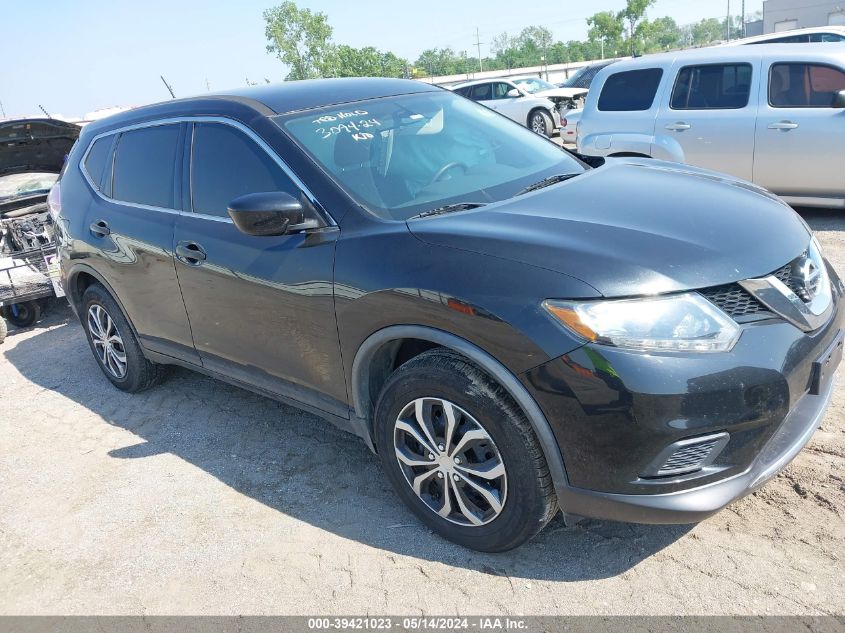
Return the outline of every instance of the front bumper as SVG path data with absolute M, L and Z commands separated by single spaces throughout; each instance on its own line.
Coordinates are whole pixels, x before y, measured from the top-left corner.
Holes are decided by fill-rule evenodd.
M 732 502 L 749 494 L 771 479 L 797 456 L 821 423 L 832 395 L 834 381 L 831 381 L 825 393 L 816 396 L 808 394 L 802 397 L 761 451 L 758 457 L 746 471 L 730 478 L 687 490 L 656 495 L 605 493 L 570 487 L 557 491 L 561 507 L 567 514 L 637 523 L 664 524 L 682 524 L 698 522 L 711 516 Z
M 589 344 L 526 372 L 520 377 L 548 419 L 563 457 L 566 474 L 556 485 L 561 508 L 568 514 L 645 523 L 692 523 L 703 519 L 767 482 L 799 453 L 820 423 L 831 397 L 833 381 L 827 381 L 820 393 L 813 390 L 819 370 L 813 364 L 837 343 L 845 327 L 845 311 L 841 310 L 842 282 L 832 273 L 834 308 L 828 322 L 816 332 L 805 333 L 778 318 L 745 325 L 736 347 L 727 354 L 648 354 Z M 721 434 L 730 437 L 712 461 L 695 470 L 657 477 L 650 467 L 668 446 L 692 438 L 704 438 Z

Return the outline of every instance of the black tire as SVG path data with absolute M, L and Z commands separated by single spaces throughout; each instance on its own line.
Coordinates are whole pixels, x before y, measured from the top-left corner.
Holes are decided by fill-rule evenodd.
M 164 375 L 164 367 L 148 360 L 144 355 L 132 328 L 117 303 L 104 287 L 95 283 L 88 287 L 83 295 L 80 316 L 89 344 L 96 360 L 107 379 L 120 390 L 132 393 L 141 392 L 160 382 Z M 95 306 L 104 311 L 111 320 L 121 342 L 121 350 L 125 358 L 125 370 L 121 376 L 107 365 L 95 344 L 89 319 L 92 310 Z
M 7 326 L 4 318 L 0 317 L 0 344 L 4 343 L 7 333 Z
M 381 392 L 375 411 L 374 429 L 377 448 L 387 476 L 397 493 L 422 522 L 444 538 L 471 549 L 488 552 L 502 552 L 519 546 L 537 534 L 557 512 L 557 501 L 548 467 L 541 448 L 528 420 L 502 387 L 464 358 L 448 350 L 438 348 L 421 354 L 399 367 L 388 379 Z M 499 514 L 482 525 L 461 525 L 440 516 L 413 489 L 396 455 L 394 440 L 399 415 L 420 398 L 443 399 L 463 410 L 459 415 L 464 425 L 465 413 L 490 437 L 506 471 L 506 493 Z M 431 485 L 443 486 L 443 478 L 438 482 L 430 478 Z M 459 503 L 454 492 L 448 492 L 456 502 L 452 507 Z M 424 465 L 422 469 L 440 467 Z
M 527 127 L 536 133 L 547 137 L 551 137 L 554 131 L 552 118 L 547 111 L 540 109 L 536 109 L 529 114 Z
M 14 306 L 4 306 L 2 310 L 2 316 L 10 323 L 18 328 L 25 328 L 30 327 L 36 323 L 41 317 L 41 303 L 37 300 L 15 304 Z

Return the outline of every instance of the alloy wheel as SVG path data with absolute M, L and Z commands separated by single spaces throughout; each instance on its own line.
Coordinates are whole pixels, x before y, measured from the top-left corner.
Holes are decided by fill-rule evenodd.
M 126 352 L 123 341 L 112 318 L 101 305 L 94 304 L 89 308 L 87 318 L 88 329 L 96 352 L 104 368 L 115 378 L 122 379 L 126 376 L 127 368 Z
M 545 135 L 546 131 L 545 121 L 541 113 L 536 113 L 532 118 L 532 131 L 538 134 Z
M 507 496 L 507 476 L 503 459 L 492 438 L 479 422 L 463 409 L 448 401 L 438 398 L 420 398 L 407 404 L 396 419 L 394 434 L 394 447 L 396 458 L 407 482 L 417 496 L 429 509 L 450 522 L 466 526 L 479 526 L 491 522 L 502 512 Z

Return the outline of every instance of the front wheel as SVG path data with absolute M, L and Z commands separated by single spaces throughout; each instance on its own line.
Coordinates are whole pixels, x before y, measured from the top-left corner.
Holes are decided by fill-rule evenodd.
M 4 318 L 0 315 L 0 344 L 4 343 L 7 333 L 7 327 Z
M 388 478 L 400 497 L 427 526 L 445 538 L 472 549 L 490 552 L 506 551 L 522 544 L 541 530 L 557 511 L 557 503 L 548 467 L 541 449 L 528 421 L 503 388 L 464 358 L 444 350 L 431 350 L 405 363 L 389 378 L 382 391 L 375 412 L 375 433 L 379 455 Z
M 551 117 L 545 110 L 534 110 L 529 117 L 529 128 L 536 133 L 544 136 L 551 137 L 553 130 L 553 122 Z

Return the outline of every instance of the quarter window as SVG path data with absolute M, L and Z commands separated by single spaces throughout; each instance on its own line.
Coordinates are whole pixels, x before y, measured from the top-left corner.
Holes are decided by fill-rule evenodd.
M 748 64 L 721 64 L 717 65 L 690 66 L 681 68 L 672 93 L 671 108 L 677 110 L 738 109 L 746 107 L 749 101 L 752 72 L 752 67 Z
M 174 208 L 175 164 L 180 132 L 179 125 L 172 124 L 155 126 L 121 133 L 115 155 L 113 183 L 113 197 L 117 200 L 163 208 Z
M 816 107 L 820 108 L 831 107 L 838 92 L 845 90 L 845 72 L 837 68 L 818 64 L 792 63 L 773 64 L 770 72 L 769 93 L 769 103 L 774 108 L 801 108 Z
M 86 158 L 84 168 L 91 180 L 99 190 L 103 190 L 103 183 L 105 182 L 106 164 L 110 155 L 110 151 L 114 138 L 112 134 L 101 138 L 94 142 L 89 151 Z
M 198 213 L 228 218 L 227 210 L 230 202 L 240 196 L 253 193 L 284 191 L 298 198 L 300 194 L 299 190 L 279 166 L 267 153 L 241 132 L 229 125 L 212 123 L 199 123 L 194 125 L 191 176 L 193 210 Z
M 606 80 L 598 101 L 598 109 L 602 111 L 646 111 L 652 107 L 663 73 L 662 69 L 655 68 L 614 73 Z

